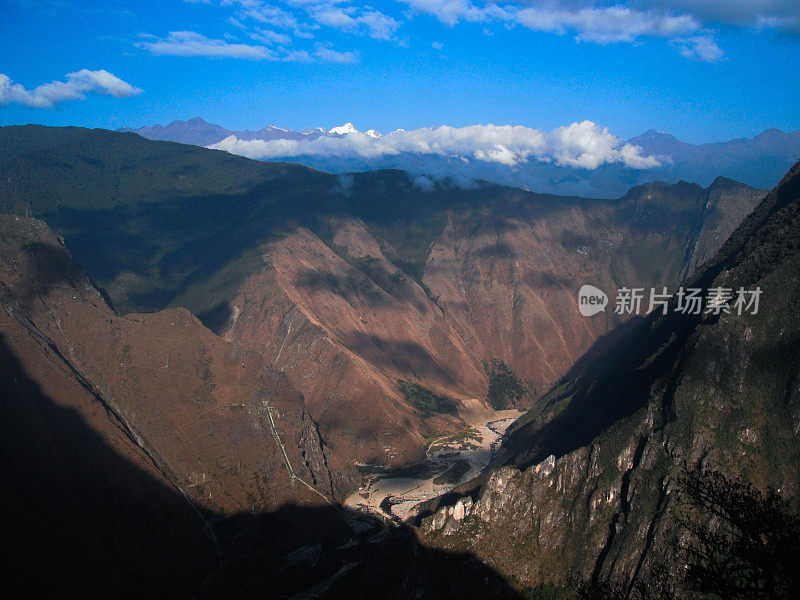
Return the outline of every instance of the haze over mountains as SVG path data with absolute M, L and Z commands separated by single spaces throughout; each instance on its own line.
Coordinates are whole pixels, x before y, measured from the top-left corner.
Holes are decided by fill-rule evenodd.
M 361 133 L 351 123 L 328 130 L 319 127 L 298 132 L 271 126 L 255 131 L 231 131 L 197 117 L 190 120 L 121 131 L 132 131 L 150 139 L 174 141 L 212 147 L 260 160 L 288 160 L 329 172 L 343 173 L 373 169 L 398 168 L 420 176 L 449 177 L 463 185 L 481 179 L 539 192 L 602 198 L 619 197 L 631 187 L 651 181 L 677 182 L 683 180 L 706 186 L 720 175 L 760 188 L 772 188 L 800 155 L 800 131 L 785 133 L 776 129 L 769 129 L 751 139 L 739 138 L 724 142 L 695 145 L 683 142 L 668 134 L 651 130 L 626 142 L 587 120 L 546 134 L 530 128 L 483 126 L 456 128 L 443 127 L 410 131 L 399 130 L 383 135 L 373 130 Z M 424 179 L 418 183 L 424 187 L 430 184 Z

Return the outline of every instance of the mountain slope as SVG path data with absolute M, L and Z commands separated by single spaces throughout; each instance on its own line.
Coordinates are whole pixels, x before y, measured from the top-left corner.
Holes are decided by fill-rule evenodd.
M 799 163 L 745 220 L 704 268 L 684 284 L 688 287 L 762 289 L 758 312 L 693 315 L 675 312 L 649 317 L 599 358 L 582 376 L 564 380 L 516 425 L 506 442 L 505 466 L 487 476 L 468 517 L 457 522 L 443 509 L 424 523 L 425 538 L 439 547 L 469 549 L 525 587 L 550 583 L 563 587 L 571 577 L 634 582 L 647 577 L 648 570 L 680 543 L 681 528 L 676 524 L 677 480 L 684 464 L 741 476 L 763 490 L 770 486 L 796 504 L 800 483 L 800 394 L 800 319 L 796 299 L 800 289 L 800 168 Z
M 7 520 L 0 552 L 15 574 L 4 587 L 25 596 L 58 594 L 72 598 L 76 590 L 96 596 L 113 590 L 122 597 L 167 596 L 198 588 L 199 578 L 217 562 L 212 543 L 205 537 L 203 517 L 177 492 L 164 469 L 138 444 L 136 434 L 103 403 L 112 396 L 102 380 L 89 381 L 82 372 L 87 363 L 83 345 L 65 345 L 59 327 L 68 332 L 79 324 L 78 312 L 100 312 L 104 318 L 93 326 L 100 329 L 114 318 L 87 280 L 74 270 L 56 240 L 42 224 L 4 215 L 0 216 L 0 366 L 0 385 L 3 391 L 0 406 L 0 460 L 4 483 L 0 500 Z M 156 398 L 143 398 L 140 407 Z M 171 525 L 167 534 L 163 526 L 164 521 Z
M 279 227 L 285 227 L 292 217 L 302 218 L 312 205 L 324 206 L 329 190 L 335 186 L 335 178 L 295 165 L 264 164 L 186 145 L 150 142 L 134 135 L 95 130 L 30 126 L 0 128 L 0 167 L 4 175 L 0 188 L 0 210 L 42 217 L 67 239 L 71 250 L 110 294 L 118 311 L 162 309 L 189 282 L 218 270 Z
M 170 309 L 150 314 L 115 315 L 57 238 L 41 221 L 0 214 L 0 287 L 2 334 L 6 344 L 47 396 L 68 404 L 71 395 L 62 398 L 58 389 L 83 386 L 91 401 L 76 402 L 75 409 L 84 414 L 105 408 L 171 484 L 183 490 L 196 506 L 232 512 L 258 506 L 272 506 L 300 498 L 312 504 L 325 501 L 316 493 L 300 490 L 281 472 L 285 457 L 296 465 L 296 475 L 317 483 L 320 490 L 330 496 L 332 488 L 318 439 L 298 396 L 286 379 L 266 366 L 260 356 L 241 353 L 208 330 L 185 309 Z M 289 443 L 286 457 L 274 440 L 267 406 L 281 414 L 281 433 Z

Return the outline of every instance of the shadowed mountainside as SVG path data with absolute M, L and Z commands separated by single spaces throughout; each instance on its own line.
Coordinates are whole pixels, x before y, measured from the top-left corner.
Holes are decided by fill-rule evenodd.
M 503 573 L 511 574 L 527 585 L 553 584 L 559 588 L 575 577 L 593 582 L 620 581 L 630 589 L 647 578 L 669 550 L 686 543 L 676 521 L 676 483 L 683 469 L 721 471 L 728 477 L 740 476 L 760 490 L 774 489 L 796 508 L 800 499 L 800 394 L 800 314 L 796 300 L 800 291 L 800 162 L 743 222 L 708 263 L 684 283 L 687 287 L 761 290 L 758 312 L 744 310 L 741 315 L 730 300 L 718 311 L 698 315 L 676 312 L 674 300 L 667 315 L 655 314 L 635 326 L 576 377 L 564 379 L 525 416 L 516 422 L 505 441 L 504 466 L 485 475 L 472 489 L 473 506 L 467 517 L 456 521 L 445 506 L 423 523 L 424 539 L 444 549 L 472 551 Z M 671 563 L 668 568 L 679 572 L 684 566 Z
M 123 597 L 144 597 L 157 590 L 162 598 L 198 589 L 203 576 L 216 565 L 213 544 L 204 534 L 204 521 L 164 478 L 80 382 L 53 363 L 45 375 L 58 391 L 59 402 L 49 399 L 38 383 L 26 377 L 26 371 L 8 345 L 20 341 L 4 336 L 0 343 L 0 384 L 3 398 L 0 404 L 0 457 L 3 479 L 1 503 L 5 522 L 1 551 L 3 561 L 13 574 L 3 586 L 15 596 L 97 597 L 103 593 Z

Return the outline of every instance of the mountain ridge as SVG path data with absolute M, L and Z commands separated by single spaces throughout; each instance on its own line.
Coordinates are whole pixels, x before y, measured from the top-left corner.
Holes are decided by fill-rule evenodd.
M 326 146 L 322 154 L 296 154 L 266 159 L 295 161 L 321 170 L 342 173 L 369 169 L 398 168 L 420 175 L 453 178 L 465 184 L 480 179 L 535 191 L 602 198 L 623 195 L 631 186 L 661 179 L 674 184 L 683 179 L 707 186 L 720 174 L 756 187 L 771 188 L 800 156 L 800 130 L 786 133 L 772 127 L 751 138 L 736 138 L 728 141 L 693 144 L 681 141 L 670 134 L 650 130 L 624 142 L 659 160 L 660 164 L 643 168 L 628 168 L 618 163 L 602 164 L 594 169 L 549 164 L 532 158 L 526 162 L 508 165 L 479 160 L 467 150 L 459 154 L 424 154 L 404 152 L 390 156 L 374 156 L 349 153 Z M 125 129 L 155 139 L 168 139 L 207 146 L 216 144 L 230 150 L 220 142 L 229 137 L 243 141 L 287 139 L 295 142 L 330 137 L 335 138 L 354 133 L 373 138 L 381 136 L 372 130 L 362 134 L 353 128 L 335 128 L 330 131 L 319 128 L 302 132 L 275 129 L 238 132 L 206 124 L 217 133 L 210 137 L 192 137 L 190 133 L 179 131 L 179 120 L 166 127 L 176 126 L 175 134 L 168 134 L 164 128 L 155 131 L 147 128 Z
M 763 194 L 744 185 L 731 192 L 688 184 L 654 184 L 634 189 L 621 199 L 602 201 L 537 194 L 490 184 L 465 189 L 438 184 L 423 191 L 402 171 L 359 172 L 345 179 L 297 165 L 259 162 L 211 150 L 106 131 L 31 128 L 0 129 L 4 152 L 0 157 L 0 205 L 5 212 L 40 216 L 55 230 L 121 315 L 187 308 L 218 335 L 286 374 L 323 439 L 337 497 L 354 490 L 360 478 L 354 463 L 398 466 L 422 460 L 430 439 L 465 429 L 464 416 L 422 412 L 405 393 L 407 382 L 454 401 L 463 415 L 487 408 L 492 362 L 502 361 L 536 396 L 558 380 L 594 342 L 627 322 L 610 312 L 588 321 L 577 313 L 575 290 L 588 280 L 610 291 L 625 285 L 670 285 L 703 260 Z M 355 426 L 340 415 L 362 414 Z M 523 409 L 531 399 L 525 394 L 518 401 Z
M 74 409 L 132 461 L 181 494 L 164 499 L 181 524 L 175 535 L 197 549 L 197 565 L 174 563 L 188 578 L 215 554 L 223 565 L 217 580 L 224 589 L 239 589 L 241 579 L 260 581 L 259 557 L 280 562 L 297 547 L 339 570 L 353 515 L 333 508 L 364 484 L 364 474 L 421 466 L 434 440 L 472 435 L 470 416 L 509 407 L 529 410 L 510 430 L 500 461 L 456 505 L 437 507 L 415 532 L 434 553 L 410 547 L 419 556 L 480 557 L 490 568 L 480 576 L 502 573 L 519 590 L 566 583 L 571 575 L 598 580 L 642 577 L 674 540 L 670 513 L 676 458 L 713 465 L 734 464 L 763 488 L 774 482 L 789 492 L 797 489 L 798 378 L 798 199 L 800 164 L 769 194 L 720 176 L 707 187 L 687 182 L 643 184 L 610 201 L 557 196 L 486 184 L 465 188 L 438 182 L 423 190 L 403 171 L 374 171 L 341 177 L 290 164 L 264 163 L 201 148 L 99 129 L 0 128 L 0 359 L 11 371 L 0 374 L 11 393 L 8 423 L 37 423 L 33 442 L 15 425 L 4 429 L 0 453 L 11 447 L 14 478 L 38 490 L 65 457 L 54 450 L 53 470 L 35 470 L 36 445 L 52 431 L 58 449 L 73 443 L 54 420 L 30 412 L 49 398 Z M 691 317 L 581 316 L 575 294 L 587 282 L 613 294 L 623 287 L 674 287 L 682 282 L 703 287 L 762 284 L 764 295 L 760 314 Z M 314 549 L 313 523 L 291 530 L 294 502 L 330 519 L 336 548 Z M 371 566 L 344 572 L 336 590 L 370 580 Z M 213 548 L 190 541 L 207 519 Z M 156 536 L 156 555 L 170 554 L 175 538 Z M 424 579 L 402 583 L 423 590 L 437 582 L 426 565 Z M 84 506 L 96 479 L 78 477 Z M 145 530 L 159 519 L 156 504 L 140 521 Z M 82 526 L 81 543 L 92 543 L 94 529 Z M 102 477 L 121 473 L 112 460 Z M 58 493 L 76 494 L 67 479 Z M 110 486 L 110 498 L 126 489 Z

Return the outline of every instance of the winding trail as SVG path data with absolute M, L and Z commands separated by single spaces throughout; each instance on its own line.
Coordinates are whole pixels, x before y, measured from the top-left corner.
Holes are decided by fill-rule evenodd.
M 281 452 L 282 457 L 290 478 L 297 481 L 322 498 L 329 504 L 334 504 L 334 501 L 322 493 L 296 474 L 287 454 L 285 447 L 280 437 L 272 414 L 272 410 L 268 399 L 264 398 L 263 402 L 265 407 L 271 432 L 276 443 Z M 279 382 L 276 376 L 275 383 L 275 397 L 277 398 Z

